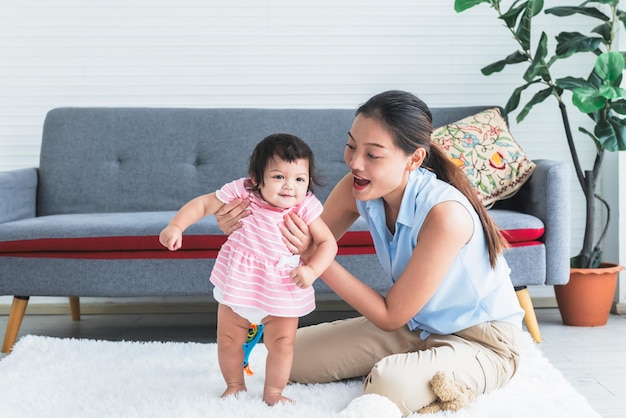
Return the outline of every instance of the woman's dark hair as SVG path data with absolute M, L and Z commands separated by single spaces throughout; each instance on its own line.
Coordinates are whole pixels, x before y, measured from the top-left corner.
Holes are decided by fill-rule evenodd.
M 297 136 L 285 133 L 275 133 L 266 137 L 256 145 L 249 159 L 249 176 L 260 184 L 255 186 L 255 189 L 264 184 L 264 174 L 267 166 L 270 159 L 276 156 L 285 161 L 292 162 L 298 159 L 304 159 L 309 161 L 309 182 L 308 191 L 313 192 L 313 185 L 322 186 L 321 179 L 315 164 L 315 160 L 313 152 L 306 142 Z
M 491 267 L 495 267 L 497 257 L 508 245 L 498 228 L 477 196 L 467 177 L 441 150 L 435 143 L 431 142 L 432 126 L 432 115 L 427 105 L 413 94 L 404 91 L 392 90 L 375 95 L 357 109 L 356 114 L 379 121 L 391 134 L 395 144 L 408 155 L 412 154 L 419 148 L 424 148 L 427 154 L 421 166 L 436 174 L 438 178 L 454 186 L 466 196 L 478 214 L 486 237 Z

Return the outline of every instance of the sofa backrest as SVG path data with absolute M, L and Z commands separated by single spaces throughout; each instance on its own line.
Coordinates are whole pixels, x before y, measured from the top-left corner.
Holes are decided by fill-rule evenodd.
M 315 154 L 317 163 L 326 185 L 316 190 L 316 194 L 323 202 L 336 182 L 348 172 L 343 160 L 343 151 L 354 116 L 354 109 L 276 109 L 224 108 L 199 109 L 183 108 L 67 108 L 56 108 L 48 112 L 44 123 L 39 168 L 38 215 L 74 213 L 153 211 L 176 210 L 193 197 L 214 191 L 228 181 L 247 176 L 248 157 L 256 143 L 271 133 L 288 132 L 299 136 L 309 143 Z M 435 127 L 452 122 L 486 107 L 432 108 Z

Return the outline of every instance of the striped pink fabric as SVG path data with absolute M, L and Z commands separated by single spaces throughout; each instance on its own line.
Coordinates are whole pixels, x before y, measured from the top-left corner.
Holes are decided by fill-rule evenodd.
M 283 217 L 292 210 L 308 224 L 321 215 L 323 208 L 318 199 L 310 192 L 300 205 L 289 209 L 280 209 L 267 204 L 257 193 L 253 193 L 246 189 L 249 179 L 243 178 L 227 184 L 216 192 L 217 198 L 226 203 L 237 198 L 250 199 L 252 214 L 242 220 L 242 227 L 230 235 L 226 242 L 219 251 L 210 280 L 222 293 L 224 301 L 227 305 L 260 309 L 270 315 L 284 317 L 302 317 L 315 309 L 314 288 L 299 289 L 289 277 L 289 272 L 300 263 L 287 248 L 283 242 L 278 225 L 284 222 Z

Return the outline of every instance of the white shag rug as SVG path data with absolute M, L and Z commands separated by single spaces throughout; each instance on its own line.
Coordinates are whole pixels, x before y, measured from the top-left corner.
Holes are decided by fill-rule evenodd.
M 401 414 L 395 405 L 385 398 L 375 395 L 362 395 L 362 381 L 353 381 L 314 385 L 289 385 L 283 394 L 297 401 L 294 405 L 267 406 L 262 400 L 266 348 L 260 343 L 252 352 L 250 362 L 255 375 L 247 378 L 248 392 L 237 397 L 219 398 L 225 387 L 218 368 L 216 344 L 115 342 L 26 336 L 18 341 L 12 353 L 0 360 L 0 417 L 40 417 L 90 418 L 99 417 L 169 417 L 314 418 L 400 418 Z M 427 417 L 533 418 L 600 418 L 587 402 L 543 355 L 528 337 L 523 346 L 523 360 L 518 373 L 506 387 L 481 396 L 467 409 L 454 413 L 437 413 Z M 426 416 L 413 413 L 412 418 Z

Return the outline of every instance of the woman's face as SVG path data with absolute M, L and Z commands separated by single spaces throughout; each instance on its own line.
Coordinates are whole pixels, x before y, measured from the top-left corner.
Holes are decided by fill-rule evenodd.
M 399 206 L 408 177 L 409 172 L 417 168 L 413 156 L 408 156 L 398 147 L 394 144 L 392 134 L 375 119 L 358 115 L 355 119 L 349 132 L 348 139 L 344 153 L 344 160 L 353 175 L 352 191 L 355 198 L 362 201 L 376 199 L 382 197 L 390 204 Z

